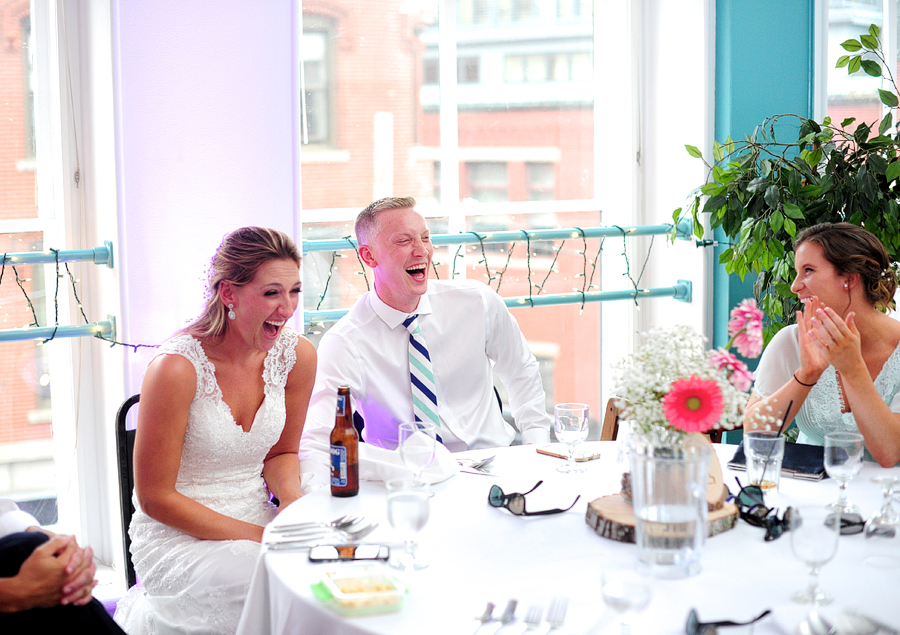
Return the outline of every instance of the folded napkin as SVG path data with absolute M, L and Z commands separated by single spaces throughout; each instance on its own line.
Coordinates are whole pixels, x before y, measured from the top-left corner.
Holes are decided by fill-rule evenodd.
M 361 480 L 384 481 L 399 477 L 410 476 L 414 473 L 403 463 L 399 450 L 390 450 L 365 443 L 359 443 L 359 472 Z M 422 478 L 426 483 L 433 484 L 439 483 L 455 475 L 459 470 L 459 466 L 448 449 L 439 442 L 436 446 L 434 459 L 431 464 L 422 474 Z

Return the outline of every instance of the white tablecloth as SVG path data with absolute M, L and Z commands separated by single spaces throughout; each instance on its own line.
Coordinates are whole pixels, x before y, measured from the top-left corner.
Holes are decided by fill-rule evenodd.
M 487 601 L 495 602 L 498 614 L 510 598 L 518 599 L 520 620 L 531 602 L 546 606 L 554 595 L 570 597 L 566 623 L 559 635 L 608 632 L 618 634 L 615 614 L 604 606 L 600 593 L 600 572 L 605 563 L 624 560 L 636 562 L 636 546 L 600 538 L 585 522 L 586 507 L 594 498 L 618 492 L 627 463 L 618 463 L 616 442 L 597 442 L 602 458 L 582 464 L 588 471 L 574 476 L 555 471 L 561 460 L 536 453 L 534 445 L 465 453 L 474 457 L 498 454 L 491 468 L 496 477 L 462 473 L 434 487 L 430 519 L 420 534 L 420 551 L 430 559 L 431 567 L 411 574 L 397 573 L 410 590 L 400 611 L 374 616 L 343 618 L 315 599 L 309 587 L 318 577 L 305 552 L 263 551 L 238 635 L 325 634 L 333 635 L 447 633 L 472 634 Z M 707 540 L 700 574 L 687 579 L 655 581 L 652 604 L 636 618 L 633 634 L 682 634 L 688 611 L 694 606 L 703 621 L 750 619 L 768 607 L 774 614 L 755 625 L 754 634 L 789 634 L 808 609 L 790 602 L 790 595 L 807 584 L 807 568 L 792 556 L 789 534 L 771 543 L 763 540 L 764 530 L 739 521 L 736 528 Z M 821 571 L 821 586 L 836 597 L 830 612 L 851 607 L 900 628 L 900 568 L 880 568 L 864 563 L 873 546 L 860 535 L 842 536 L 837 554 Z M 399 542 L 387 520 L 384 485 L 379 482 L 362 482 L 359 496 L 347 499 L 333 498 L 327 488 L 317 490 L 284 510 L 272 524 L 331 519 L 348 512 L 360 513 L 381 523 L 365 542 Z M 835 481 L 810 482 L 782 477 L 780 495 L 766 498 L 769 505 L 825 504 L 838 498 Z M 517 517 L 487 504 L 489 486 L 499 484 L 505 492 L 525 492 L 543 478 L 544 484 L 526 498 L 529 511 L 568 506 L 578 493 L 582 498 L 568 513 L 534 517 Z M 868 462 L 849 486 L 849 499 L 859 505 L 865 518 L 881 506 L 881 493 L 870 477 L 884 473 L 900 475 L 900 468 L 884 469 Z M 715 447 L 723 467 L 726 485 L 736 493 L 735 475 L 746 483 L 745 474 L 724 468 L 737 446 L 721 445 Z M 900 559 L 900 538 L 888 549 Z M 747 633 L 750 629 L 728 629 L 728 635 Z M 522 625 L 502 631 L 518 635 Z

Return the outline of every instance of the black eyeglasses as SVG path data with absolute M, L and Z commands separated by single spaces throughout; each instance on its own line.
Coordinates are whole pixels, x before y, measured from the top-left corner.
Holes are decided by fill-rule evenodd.
M 499 486 L 493 485 L 490 490 L 488 500 L 491 506 L 496 507 L 504 507 L 513 514 L 522 516 L 539 515 L 545 515 L 565 512 L 572 508 L 580 498 L 579 494 L 571 505 L 564 509 L 553 509 L 534 512 L 527 512 L 525 505 L 525 496 L 538 488 L 543 482 L 541 479 L 535 486 L 525 493 L 519 493 L 505 494 Z
M 736 479 L 740 488 L 737 496 L 731 496 L 739 508 L 740 517 L 750 524 L 767 529 L 764 541 L 771 541 L 780 537 L 783 533 L 791 528 L 792 516 L 792 508 L 788 507 L 779 519 L 777 512 L 765 506 L 763 491 L 759 486 L 751 485 L 745 487 Z
M 838 517 L 840 518 L 840 526 L 839 530 L 841 535 L 852 535 L 860 533 L 864 530 L 865 522 L 860 514 L 855 513 L 845 514 L 835 513 L 828 516 L 825 521 L 825 525 L 829 527 L 833 527 L 835 522 Z
M 704 623 L 700 621 L 695 608 L 691 610 L 688 615 L 685 627 L 686 635 L 716 635 L 718 627 L 740 626 L 744 626 L 752 624 L 760 620 L 769 614 L 771 610 L 766 610 L 756 617 L 749 621 L 745 622 L 723 621 Z

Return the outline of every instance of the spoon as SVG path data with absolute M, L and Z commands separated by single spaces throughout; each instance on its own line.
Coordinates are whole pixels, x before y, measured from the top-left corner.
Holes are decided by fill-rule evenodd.
M 487 602 L 484 612 L 480 617 L 476 618 L 479 623 L 478 627 L 476 628 L 475 633 L 477 634 L 480 629 L 486 624 L 494 621 L 493 615 L 493 611 L 495 606 L 493 602 Z

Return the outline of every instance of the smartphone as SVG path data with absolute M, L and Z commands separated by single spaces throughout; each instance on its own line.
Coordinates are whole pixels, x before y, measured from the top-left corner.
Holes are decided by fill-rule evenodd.
M 357 561 L 380 560 L 388 560 L 390 553 L 390 546 L 383 544 L 361 544 L 357 545 L 313 545 L 309 551 L 309 562 Z

